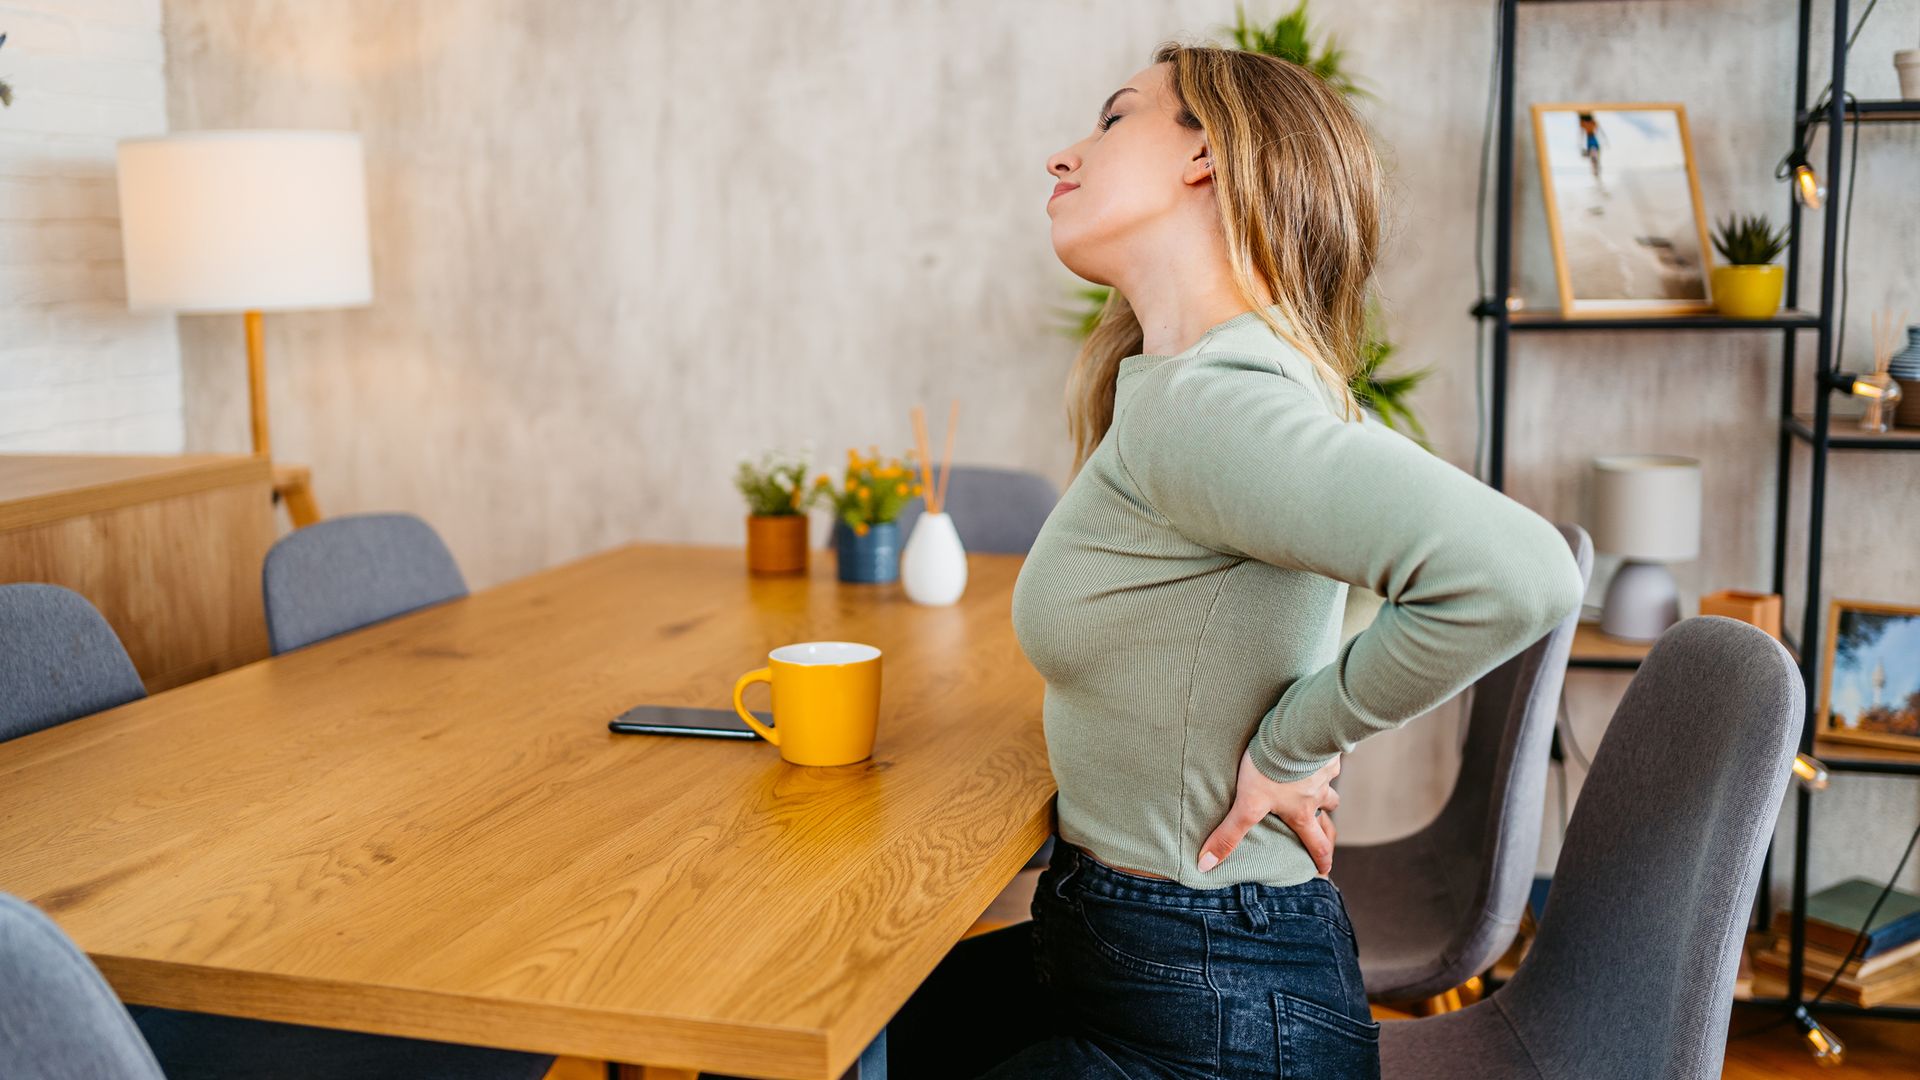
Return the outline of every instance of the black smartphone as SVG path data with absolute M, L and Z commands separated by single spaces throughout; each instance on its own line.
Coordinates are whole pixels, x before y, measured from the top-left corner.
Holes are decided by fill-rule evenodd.
M 628 710 L 609 723 L 609 729 L 616 733 L 671 735 L 753 740 L 761 738 L 753 729 L 746 725 L 732 709 L 723 709 L 680 706 L 640 705 Z M 753 711 L 754 717 L 771 728 L 774 719 L 769 712 Z

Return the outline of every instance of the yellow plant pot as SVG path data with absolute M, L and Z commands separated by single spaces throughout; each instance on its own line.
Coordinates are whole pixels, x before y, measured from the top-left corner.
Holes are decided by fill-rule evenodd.
M 1777 265 L 1729 265 L 1712 268 L 1711 283 L 1714 305 L 1719 313 L 1730 318 L 1765 319 L 1775 316 L 1780 309 L 1785 277 L 1785 267 Z

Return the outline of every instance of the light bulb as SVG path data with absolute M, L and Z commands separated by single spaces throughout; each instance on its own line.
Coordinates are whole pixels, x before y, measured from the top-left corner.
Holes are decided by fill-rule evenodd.
M 1821 791 L 1827 788 L 1829 781 L 1828 769 L 1820 761 L 1805 753 L 1795 755 L 1791 768 L 1796 779 L 1809 791 Z
M 1810 165 L 1803 162 L 1796 166 L 1793 173 L 1794 193 L 1799 202 L 1808 209 L 1819 210 L 1826 194 L 1826 189 L 1819 183 L 1818 176 Z
M 1794 1016 L 1817 1063 L 1822 1066 L 1838 1066 L 1844 1062 L 1845 1047 L 1841 1040 L 1811 1016 L 1803 1006 L 1796 1009 Z

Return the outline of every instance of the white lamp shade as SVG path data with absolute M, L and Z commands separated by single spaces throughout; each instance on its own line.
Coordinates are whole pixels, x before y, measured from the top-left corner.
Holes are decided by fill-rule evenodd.
M 232 312 L 356 306 L 369 304 L 372 294 L 362 145 L 357 133 L 322 131 L 207 131 L 122 141 L 118 146 L 118 184 L 129 307 L 187 312 Z
M 1695 559 L 1699 555 L 1702 505 L 1700 464 L 1696 459 L 1666 455 L 1617 455 L 1593 459 L 1594 497 L 1592 540 L 1597 551 L 1645 562 L 1674 562 Z

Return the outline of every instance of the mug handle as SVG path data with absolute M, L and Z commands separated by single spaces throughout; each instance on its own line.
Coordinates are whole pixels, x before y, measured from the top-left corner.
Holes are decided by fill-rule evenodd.
M 772 683 L 771 668 L 761 668 L 743 675 L 737 680 L 733 695 L 733 705 L 741 719 L 761 736 L 773 745 L 778 746 L 780 742 L 778 731 L 764 725 L 745 708 L 743 701 L 743 695 L 748 686 L 756 682 Z

